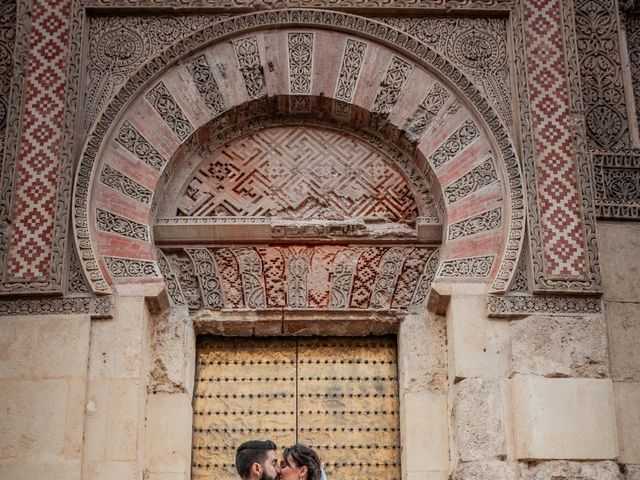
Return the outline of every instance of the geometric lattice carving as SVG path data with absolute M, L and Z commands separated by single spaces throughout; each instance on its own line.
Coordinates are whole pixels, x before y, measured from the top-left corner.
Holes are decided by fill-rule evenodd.
M 615 0 L 575 0 L 577 43 L 580 56 L 580 64 L 581 82 L 585 107 L 586 124 L 589 141 L 594 148 L 604 149 L 629 146 L 629 140 L 627 114 L 625 103 L 624 85 L 620 60 L 619 35 Z
M 65 105 L 65 89 L 67 78 L 67 57 L 69 42 L 71 1 L 45 2 L 34 4 L 31 27 L 33 33 L 29 37 L 29 54 L 27 63 L 19 151 L 20 162 L 17 169 L 13 195 L 9 252 L 5 273 L 6 279 L 45 282 L 49 280 L 52 257 L 52 246 L 55 228 L 56 198 Z M 8 66 L 11 60 L 6 58 L 0 62 Z
M 192 311 L 201 308 L 328 308 L 334 309 L 357 308 L 383 309 L 388 308 L 407 309 L 410 305 L 424 305 L 438 264 L 437 248 L 431 247 L 376 247 L 368 248 L 343 246 L 287 247 L 217 247 L 189 249 L 163 249 L 158 254 L 160 269 L 165 277 L 172 302 L 176 304 L 187 304 Z M 471 272 L 478 277 L 478 267 Z
M 273 127 L 235 141 L 218 150 L 200 166 L 194 177 L 188 182 L 186 190 L 178 202 L 178 214 L 190 216 L 265 216 L 292 219 L 348 219 L 356 217 L 382 217 L 394 222 L 408 221 L 416 218 L 418 210 L 414 194 L 405 177 L 380 153 L 354 137 L 321 128 L 297 127 Z
M 601 218 L 640 219 L 640 155 L 597 155 L 593 154 L 593 180 L 597 213 Z
M 564 40 L 562 28 L 562 6 L 560 0 L 524 0 L 526 66 L 532 122 L 535 127 L 532 132 L 538 193 L 536 207 L 540 212 L 540 229 L 544 245 L 543 268 L 545 278 L 584 279 L 587 273 L 586 243 L 582 207 L 580 202 L 579 181 L 575 158 L 574 139 Z

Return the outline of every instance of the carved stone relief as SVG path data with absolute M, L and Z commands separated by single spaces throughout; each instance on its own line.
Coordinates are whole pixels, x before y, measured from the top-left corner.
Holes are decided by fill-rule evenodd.
M 578 297 L 555 296 L 505 295 L 503 296 L 491 295 L 488 298 L 488 312 L 490 316 L 517 316 L 543 314 L 552 315 L 574 315 L 597 314 L 602 313 L 602 303 L 600 298 L 594 297 Z
M 499 111 L 504 122 L 509 126 L 513 123 L 509 81 L 510 76 L 508 58 L 506 21 L 501 18 L 437 18 L 378 17 L 378 20 L 393 26 L 416 37 L 446 57 L 477 83 Z
M 372 109 L 373 112 L 386 116 L 392 111 L 397 101 L 401 91 L 405 83 L 413 70 L 413 66 L 409 63 L 397 57 L 393 57 L 377 94 Z
M 191 74 L 197 89 L 200 94 L 212 113 L 217 114 L 225 110 L 224 100 L 221 93 L 208 61 L 204 55 L 200 55 L 187 65 L 187 68 Z
M 453 203 L 471 194 L 479 189 L 498 181 L 497 173 L 494 166 L 492 159 L 487 159 L 481 164 L 474 168 L 469 172 L 458 179 L 444 189 L 445 198 L 449 203 Z
M 487 277 L 489 274 L 494 262 L 495 258 L 494 256 L 481 256 L 479 257 L 463 258 L 443 261 L 438 271 L 438 277 Z
M 233 41 L 233 46 L 235 50 L 241 72 L 244 79 L 246 89 L 250 100 L 256 99 L 266 95 L 266 88 L 264 74 L 261 62 L 257 39 L 254 35 L 239 40 Z
M 575 12 L 578 50 L 580 57 L 580 70 L 582 81 L 582 90 L 585 109 L 587 131 L 589 143 L 592 148 L 605 149 L 628 147 L 630 142 L 620 55 L 617 17 L 614 0 L 575 0 Z
M 426 130 L 449 98 L 451 94 L 438 83 L 434 83 L 427 95 L 420 104 L 415 112 L 403 128 L 411 140 L 417 141 Z
M 114 120 L 114 116 L 119 114 L 140 86 L 166 64 L 205 43 L 209 44 L 221 35 L 228 35 L 235 31 L 246 32 L 248 23 L 254 31 L 262 25 L 321 25 L 328 28 L 336 26 L 359 35 L 364 31 L 370 38 L 396 45 L 401 50 L 406 49 L 410 57 L 421 64 L 429 65 L 463 91 L 468 102 L 475 106 L 481 120 L 486 123 L 500 152 L 500 158 L 509 181 L 504 188 L 509 188 L 512 204 L 509 221 L 510 239 L 493 287 L 497 289 L 505 288 L 515 267 L 520 246 L 523 223 L 522 208 L 522 193 L 518 163 L 512 144 L 502 124 L 475 85 L 455 73 L 457 69 L 444 58 L 407 35 L 363 18 L 355 17 L 336 12 L 317 12 L 305 10 L 290 10 L 269 13 L 250 14 L 237 19 L 206 27 L 203 31 L 183 42 L 179 41 L 165 49 L 160 57 L 155 58 L 153 65 L 145 65 L 126 84 L 111 101 L 111 105 L 89 136 L 88 142 L 91 147 L 84 151 L 78 176 L 74 214 L 74 228 L 83 264 L 87 270 L 93 288 L 97 291 L 104 291 L 108 287 L 95 266 L 96 257 L 83 227 L 86 213 L 82 206 L 85 202 L 86 191 L 82 185 L 92 171 L 105 134 Z M 379 129 L 384 125 L 372 125 L 372 130 Z
M 137 15 L 133 16 L 89 16 L 89 48 L 87 56 L 87 91 L 85 103 L 85 129 L 89 128 L 104 104 L 131 73 L 170 44 L 195 32 L 207 25 L 224 17 L 219 15 Z
M 126 277 L 130 278 L 151 277 L 156 277 L 160 276 L 156 266 L 155 262 L 135 259 L 112 257 L 105 257 L 105 261 L 111 275 L 116 278 L 122 278 Z
M 366 43 L 353 39 L 348 39 L 344 49 L 341 66 L 336 87 L 335 97 L 339 100 L 346 102 L 352 101 L 366 51 L 367 47 Z
M 296 32 L 288 34 L 289 72 L 290 92 L 293 94 L 307 94 L 311 93 L 311 83 L 314 35 L 311 33 L 299 33 Z
M 167 162 L 155 149 L 133 126 L 130 122 L 125 121 L 119 131 L 116 141 L 140 160 L 158 172 L 161 172 Z
M 126 237 L 145 241 L 149 240 L 149 230 L 147 226 L 108 211 L 97 209 L 96 222 L 98 230 Z
M 171 300 L 175 304 L 187 304 L 192 311 L 202 308 L 320 308 L 343 309 L 349 308 L 404 309 L 425 303 L 438 265 L 438 250 L 433 247 L 374 247 L 368 248 L 343 246 L 291 247 L 270 247 L 224 247 L 189 249 L 163 249 L 158 252 L 160 268 L 165 279 Z M 236 262 L 228 262 L 223 259 L 236 258 Z
M 402 172 L 380 153 L 356 137 L 326 129 L 290 126 L 268 128 L 226 144 L 221 148 L 205 156 L 194 177 L 188 181 L 186 190 L 177 203 L 179 216 L 263 216 L 294 219 L 308 218 L 338 220 L 353 218 L 382 218 L 394 222 L 413 221 L 419 214 L 419 203 L 410 183 Z
M 113 168 L 108 165 L 104 165 L 100 177 L 100 183 L 107 186 L 116 191 L 132 199 L 145 204 L 149 204 L 151 200 L 152 194 L 150 190 L 134 181 L 134 180 Z
M 436 169 L 441 167 L 448 162 L 473 142 L 481 134 L 472 120 L 467 120 L 431 155 L 430 160 L 431 165 Z
M 0 7 L 0 159 L 4 152 L 5 129 L 7 125 L 7 119 L 9 107 L 10 90 L 14 64 L 13 57 L 16 33 L 16 2 L 11 1 L 3 3 Z
M 453 240 L 478 233 L 498 229 L 501 225 L 501 208 L 496 208 L 472 217 L 448 225 L 447 240 Z
M 640 16 L 626 16 L 625 26 L 627 39 L 627 47 L 629 54 L 629 58 L 635 104 L 636 118 L 640 119 Z
M 624 154 L 593 154 L 593 179 L 595 194 L 595 201 L 598 216 L 605 218 L 640 219 L 640 155 Z
M 146 96 L 147 99 L 181 141 L 186 140 L 190 134 L 194 132 L 194 128 L 184 114 L 162 81 L 149 91 Z

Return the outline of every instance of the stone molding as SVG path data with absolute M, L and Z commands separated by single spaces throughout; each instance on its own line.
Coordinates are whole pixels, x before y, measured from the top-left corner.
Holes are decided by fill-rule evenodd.
M 114 308 L 114 301 L 112 296 L 83 296 L 79 297 L 54 297 L 23 299 L 0 299 L 0 316 L 19 315 L 31 316 L 40 315 L 81 314 L 87 314 L 94 318 L 99 318 L 112 317 Z
M 579 316 L 591 314 L 603 314 L 602 302 L 600 297 L 592 296 L 562 296 L 509 294 L 500 296 L 496 295 L 489 295 L 487 299 L 488 309 L 489 316 L 496 317 L 525 316 L 538 314 L 557 315 L 561 316 L 566 315 L 575 315 Z
M 81 259 L 93 289 L 97 291 L 108 291 L 109 287 L 98 267 L 97 260 L 87 228 L 87 201 L 90 190 L 89 175 L 96 165 L 95 161 L 110 126 L 123 107 L 140 88 L 163 67 L 174 62 L 199 46 L 211 44 L 217 40 L 244 31 L 290 25 L 305 25 L 323 28 L 331 28 L 359 35 L 365 34 L 383 44 L 394 45 L 411 59 L 440 72 L 456 85 L 473 105 L 490 130 L 501 155 L 511 194 L 510 220 L 506 221 L 510 232 L 505 251 L 494 281 L 494 290 L 505 290 L 514 271 L 522 239 L 523 219 L 523 202 L 519 168 L 514 148 L 497 114 L 493 112 L 489 104 L 472 83 L 461 74 L 445 59 L 421 43 L 401 32 L 373 21 L 339 13 L 307 10 L 292 10 L 275 12 L 263 12 L 227 20 L 206 28 L 167 49 L 159 56 L 149 62 L 128 80 L 107 108 L 89 136 L 78 172 L 74 205 L 74 230 Z

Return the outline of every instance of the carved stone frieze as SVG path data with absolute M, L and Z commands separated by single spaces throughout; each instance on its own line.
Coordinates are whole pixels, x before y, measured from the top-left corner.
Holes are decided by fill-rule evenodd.
M 97 209 L 96 214 L 96 223 L 98 230 L 119 235 L 138 240 L 147 241 L 149 240 L 149 229 L 147 226 L 108 211 Z
M 111 317 L 113 315 L 114 305 L 113 296 L 84 296 L 82 297 L 53 297 L 22 299 L 0 299 L 0 316 L 17 315 L 24 315 L 28 316 L 41 315 L 87 314 L 95 318 Z
M 624 84 L 620 56 L 619 31 L 615 0 L 574 0 L 575 10 L 576 37 L 580 61 L 580 69 L 588 139 L 589 145 L 593 148 L 606 150 L 630 146 L 629 130 L 625 100 Z
M 550 315 L 571 315 L 602 314 L 602 302 L 600 298 L 587 296 L 583 297 L 577 296 L 573 297 L 561 296 L 503 295 L 489 295 L 488 300 L 488 310 L 489 316 L 501 317 L 502 316 L 517 316 L 543 314 Z
M 185 140 L 194 132 L 194 128 L 186 117 L 173 97 L 166 87 L 163 82 L 158 82 L 146 95 L 147 99 L 181 141 Z
M 478 190 L 479 189 L 498 181 L 497 173 L 494 166 L 492 159 L 487 159 L 481 164 L 474 168 L 444 189 L 444 194 L 446 199 L 449 203 L 453 203 Z
M 512 6 L 515 0 L 338 0 L 258 0 L 249 2 L 245 0 L 190 0 L 186 6 L 184 0 L 87 0 L 87 6 L 95 8 L 104 7 L 121 7 L 132 6 L 154 8 L 189 7 L 197 9 L 204 7 L 214 7 L 227 11 L 231 9 L 243 12 L 249 10 L 295 8 L 329 8 L 339 6 L 345 9 L 358 9 L 364 7 L 368 8 L 391 9 L 404 8 L 411 9 L 432 10 L 436 13 L 443 13 L 450 9 L 470 9 L 508 11 Z
M 7 121 L 9 106 L 11 83 L 13 74 L 14 62 L 13 58 L 16 36 L 16 1 L 4 2 L 0 7 L 0 159 L 4 152 L 5 129 L 7 125 Z
M 266 95 L 266 88 L 264 74 L 260 56 L 257 37 L 253 36 L 249 36 L 232 42 L 234 47 L 249 99 L 256 99 Z
M 595 202 L 598 216 L 603 218 L 640 219 L 640 154 L 593 154 L 593 179 L 595 195 Z
M 438 83 L 434 83 L 426 96 L 403 128 L 409 137 L 414 141 L 418 141 L 449 98 L 451 94 Z
M 335 97 L 339 100 L 346 102 L 351 102 L 353 97 L 366 52 L 367 48 L 367 43 L 353 39 L 348 39 L 345 45 L 338 80 L 336 87 Z
M 506 20 L 499 18 L 433 18 L 381 17 L 377 19 L 413 35 L 446 57 L 454 64 L 477 82 L 499 111 L 504 122 L 508 125 L 512 124 L 511 90 L 509 86 L 510 76 L 507 46 L 508 42 Z
M 413 65 L 397 57 L 393 57 L 388 67 L 383 80 L 377 93 L 372 110 L 373 112 L 378 113 L 384 116 L 388 116 L 393 109 L 397 101 L 402 89 L 413 70 Z
M 192 260 L 196 268 L 199 280 L 199 283 L 202 295 L 203 305 L 206 308 L 222 308 L 224 305 L 224 299 L 220 281 L 220 277 L 216 263 L 214 258 L 207 249 L 187 249 L 185 250 Z
M 468 277 L 472 278 L 477 277 L 487 277 L 489 274 L 494 262 L 495 258 L 494 256 L 482 256 L 478 257 L 474 257 L 457 259 L 443 261 L 438 271 L 438 277 Z
M 105 256 L 105 261 L 111 275 L 116 278 L 129 278 L 152 277 L 159 277 L 160 275 L 155 262 L 142 260 L 116 257 L 109 257 Z
M 502 213 L 500 208 L 496 208 L 466 219 L 453 223 L 448 226 L 447 236 L 447 240 L 453 240 L 475 234 L 498 229 L 501 225 Z
M 215 22 L 224 17 L 219 15 L 173 15 L 89 16 L 89 48 L 86 68 L 87 90 L 84 113 L 84 125 L 87 130 L 101 109 L 127 77 L 149 59 L 174 42 L 199 30 L 208 24 Z
M 430 163 L 436 170 L 448 162 L 473 142 L 477 138 L 479 137 L 480 133 L 473 121 L 469 119 L 464 122 L 430 157 Z
M 431 247 L 353 247 L 343 246 L 298 247 L 219 247 L 188 249 L 165 248 L 158 252 L 159 265 L 167 284 L 167 289 L 174 304 L 187 304 L 191 310 L 229 308 L 320 308 L 341 309 L 354 308 L 387 309 L 403 309 L 425 304 L 439 263 L 438 249 Z
M 130 122 L 125 121 L 119 131 L 115 140 L 140 160 L 158 172 L 161 172 L 167 162 L 155 149 L 135 128 Z
M 136 182 L 132 179 L 113 168 L 108 165 L 104 165 L 100 177 L 100 183 L 107 186 L 120 193 L 132 199 L 145 204 L 149 204 L 151 200 L 152 194 L 150 190 Z
M 636 118 L 640 120 L 640 16 L 630 15 L 625 18 L 624 26 L 625 25 L 627 44 L 627 48 L 629 55 L 629 65 L 631 73 L 633 91 L 635 103 L 635 108 Z
M 225 110 L 225 103 L 217 83 L 206 56 L 204 54 L 197 57 L 192 61 L 187 64 L 187 69 L 191 74 L 195 85 L 199 93 L 210 110 L 215 114 L 217 114 Z
M 304 33 L 294 32 L 288 34 L 289 76 L 290 93 L 295 94 L 311 94 L 313 48 L 314 36 L 312 33 Z

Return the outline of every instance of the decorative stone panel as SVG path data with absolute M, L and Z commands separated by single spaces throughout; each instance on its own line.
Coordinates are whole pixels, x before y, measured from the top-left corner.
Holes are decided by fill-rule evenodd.
M 632 219 L 640 219 L 640 155 L 628 154 L 593 154 L 593 177 L 596 207 L 598 216 L 605 218 Z
M 493 282 L 496 289 L 505 289 L 515 269 L 524 228 L 522 194 L 518 164 L 514 150 L 500 121 L 472 83 L 457 74 L 450 76 L 456 69 L 434 51 L 398 31 L 364 19 L 343 14 L 302 10 L 287 10 L 274 15 L 250 14 L 239 22 L 213 24 L 165 49 L 161 55 L 140 69 L 115 96 L 89 137 L 78 176 L 74 210 L 74 231 L 81 261 L 94 291 L 106 291 L 109 287 L 101 272 L 108 271 L 103 258 L 131 258 L 126 253 L 127 243 L 114 244 L 101 237 L 100 255 L 96 258 L 85 216 L 94 217 L 95 211 L 86 212 L 87 176 L 94 167 L 102 169 L 106 165 L 120 172 L 134 172 L 142 159 L 160 174 L 161 183 L 150 174 L 136 179 L 164 202 L 189 180 L 176 165 L 188 158 L 193 149 L 208 146 L 212 149 L 237 137 L 272 122 L 306 123 L 312 117 L 348 131 L 359 130 L 375 145 L 393 145 L 392 158 L 411 182 L 417 198 L 429 198 L 429 187 L 439 184 L 451 186 L 491 156 L 491 178 L 489 182 L 469 180 L 470 187 L 456 188 L 457 201 L 445 205 L 437 191 L 429 208 L 456 219 L 470 218 L 504 202 L 502 227 L 481 245 L 464 237 L 457 240 L 456 248 L 444 251 L 443 260 L 480 257 L 493 258 L 492 266 L 485 279 Z M 311 95 L 289 97 L 291 79 L 287 43 L 288 34 L 302 30 L 314 34 L 313 56 L 322 51 L 335 51 L 336 68 L 321 68 L 312 60 Z M 326 96 L 337 84 L 345 44 L 354 39 L 366 44 L 368 50 L 386 59 L 359 72 L 362 77 L 354 85 L 356 103 L 345 109 L 338 108 L 339 102 Z M 189 68 L 194 59 L 184 53 L 192 50 L 218 60 L 214 74 L 221 69 L 246 88 L 230 90 L 228 85 L 218 82 L 227 111 L 217 116 L 199 92 Z M 407 138 L 401 129 L 416 112 L 415 95 L 424 100 L 435 83 L 435 76 L 426 69 L 427 64 L 440 71 L 439 84 L 450 92 L 421 138 Z M 446 162 L 437 176 L 424 162 L 448 138 L 470 119 L 480 134 L 473 143 Z M 198 134 L 179 142 L 180 136 L 168 135 L 167 114 L 150 107 L 147 99 L 157 103 L 152 94 L 159 85 L 165 86 L 173 101 L 162 102 L 164 107 L 170 107 L 171 118 L 178 118 L 178 106 Z M 96 207 L 136 221 L 152 217 L 150 209 L 136 207 L 136 217 L 127 214 L 131 203 L 122 202 L 117 208 L 106 208 L 98 194 Z M 393 56 L 414 67 L 410 75 L 401 74 L 396 83 Z M 154 257 L 153 246 L 136 247 L 141 261 L 148 262 Z M 374 113 L 376 100 L 381 106 L 383 90 L 388 117 L 386 121 Z M 468 98 L 458 102 L 446 82 L 455 82 Z M 324 29 L 312 29 L 319 24 L 329 28 L 335 24 L 350 32 L 327 35 Z M 306 118 L 297 117 L 299 98 L 305 98 Z M 138 89 L 161 65 L 167 65 L 162 74 Z M 265 54 L 267 45 L 281 45 L 282 52 Z M 365 38 L 358 32 L 367 30 L 368 21 L 376 34 Z M 260 24 L 284 26 L 257 33 Z M 214 42 L 223 30 L 229 41 L 225 43 Z M 112 125 L 112 115 L 118 113 L 123 123 Z M 399 49 L 394 51 L 382 46 L 386 42 L 395 43 Z M 378 92 L 369 88 L 388 77 Z M 251 35 L 244 29 L 247 21 L 251 24 Z M 409 48 L 409 56 L 402 56 L 402 48 Z M 414 152 L 415 164 L 410 160 L 409 151 Z M 473 113 L 464 105 L 475 105 Z M 181 64 L 172 63 L 179 55 Z M 297 30 L 286 31 L 293 24 Z M 100 148 L 104 140 L 108 148 Z
M 386 309 L 391 308 L 404 310 L 413 305 L 425 305 L 438 264 L 438 250 L 432 247 L 358 247 L 336 246 L 303 247 L 297 246 L 271 247 L 221 247 L 176 249 L 164 247 L 159 251 L 161 272 L 165 279 L 172 302 L 177 305 L 187 304 L 190 309 L 249 308 L 275 308 Z M 109 257 L 108 264 L 114 275 L 154 276 L 155 270 L 143 262 L 133 263 L 124 259 L 113 259 Z

